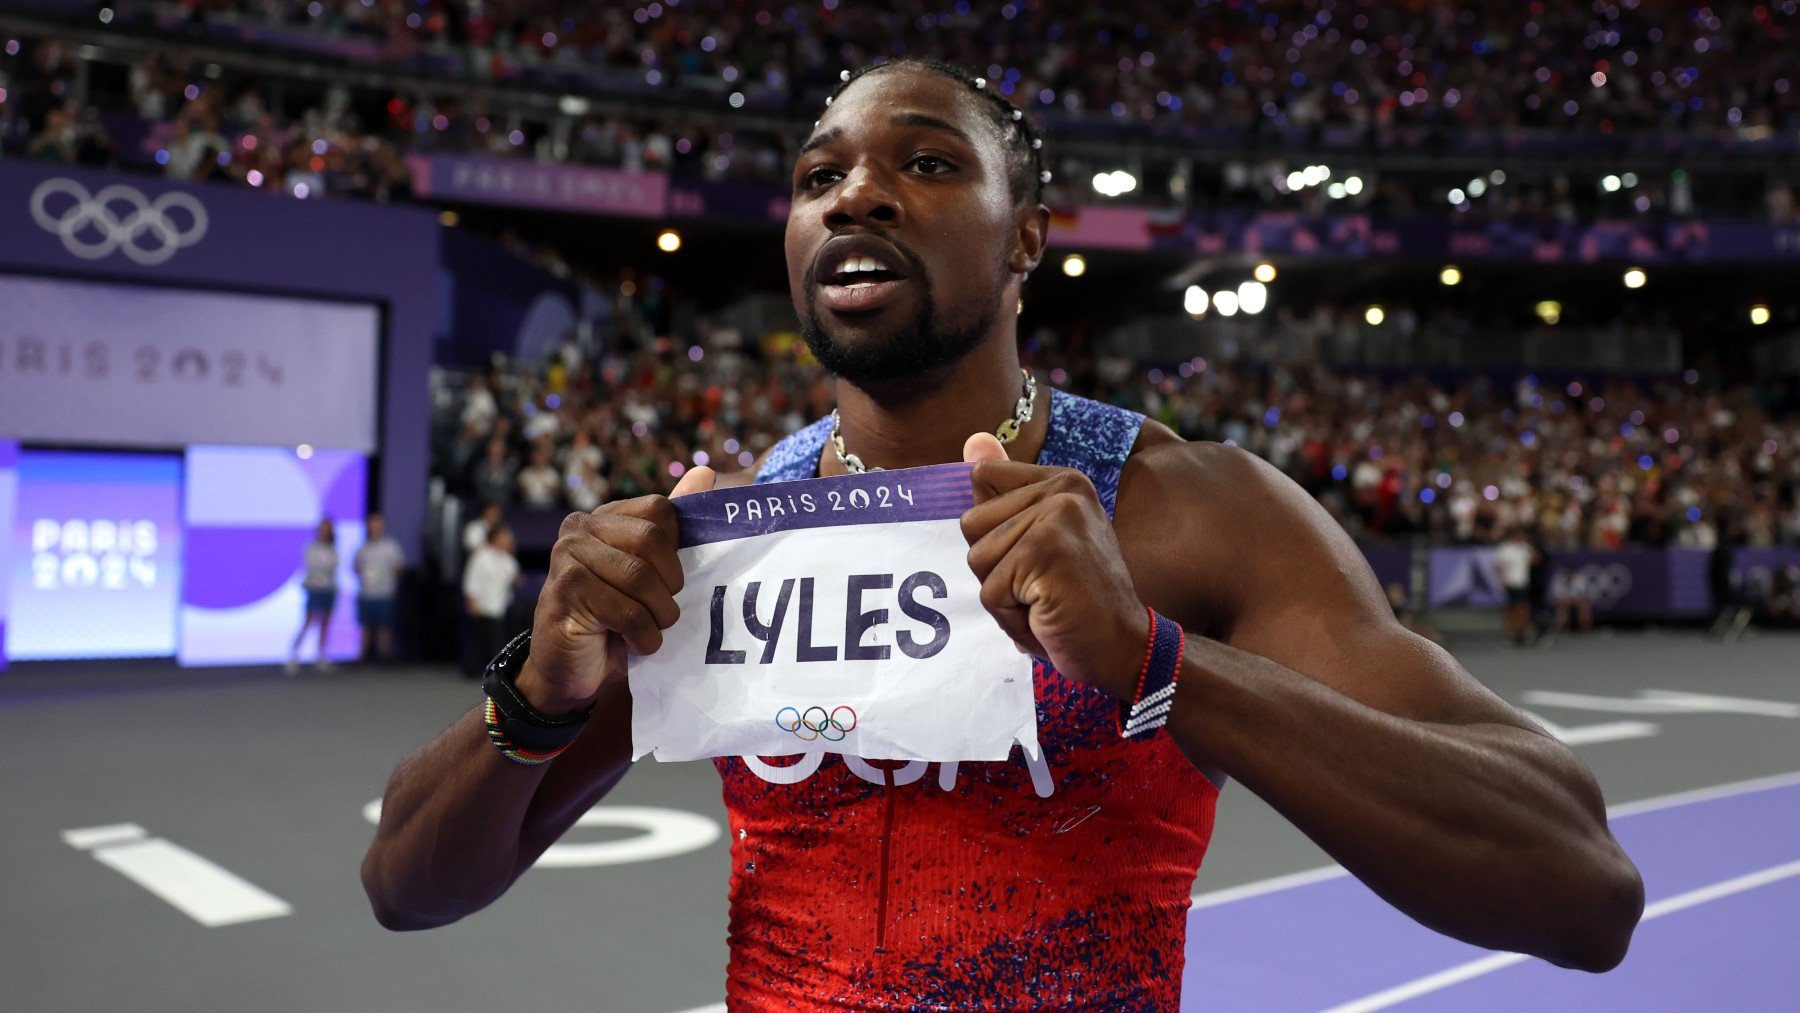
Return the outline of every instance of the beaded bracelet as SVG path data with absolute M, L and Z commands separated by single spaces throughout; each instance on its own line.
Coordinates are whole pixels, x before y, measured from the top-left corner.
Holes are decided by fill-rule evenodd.
M 1146 739 L 1167 723 L 1177 685 L 1185 644 L 1185 632 L 1179 624 L 1147 607 L 1150 625 L 1145 655 L 1140 671 L 1135 698 L 1128 711 L 1121 705 L 1120 734 L 1125 739 Z
M 507 759 L 519 764 L 534 765 L 545 763 L 557 757 L 572 744 L 572 740 L 549 749 L 535 750 L 527 749 L 517 744 L 502 730 L 500 714 L 491 696 L 485 701 L 484 716 L 486 732 L 490 740 Z

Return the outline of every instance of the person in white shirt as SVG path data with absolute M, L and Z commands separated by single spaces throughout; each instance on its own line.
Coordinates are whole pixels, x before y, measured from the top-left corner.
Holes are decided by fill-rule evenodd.
M 336 599 L 339 557 L 335 544 L 334 525 L 327 517 L 320 522 L 314 540 L 308 544 L 304 557 L 303 587 L 305 603 L 303 623 L 292 645 L 284 670 L 290 675 L 297 674 L 302 643 L 310 629 L 317 628 L 317 650 L 316 667 L 323 672 L 334 668 L 326 653 L 327 630 Z
M 560 475 L 550 463 L 548 450 L 540 445 L 533 448 L 530 465 L 519 473 L 517 480 L 521 502 L 528 507 L 543 509 L 555 508 L 558 504 L 562 481 Z
M 487 542 L 489 532 L 495 527 L 501 524 L 503 519 L 503 508 L 497 503 L 489 503 L 482 510 L 479 516 L 467 523 L 463 530 L 463 546 L 466 554 L 472 555 Z
M 1496 548 L 1494 555 L 1495 572 L 1505 592 L 1507 603 L 1505 617 L 1507 636 L 1522 647 L 1529 641 L 1531 626 L 1530 573 L 1534 552 L 1522 528 L 1515 526 L 1509 530 L 1506 540 Z
M 505 619 L 512 601 L 514 589 L 521 581 L 520 569 L 515 557 L 513 536 L 505 524 L 497 524 L 488 531 L 487 541 L 470 556 L 464 568 L 463 589 L 466 610 L 470 620 L 470 651 L 464 673 L 478 678 L 489 659 L 498 654 L 507 642 Z
M 358 620 L 362 630 L 361 659 L 364 663 L 376 661 L 391 662 L 393 655 L 393 628 L 395 601 L 400 576 L 405 566 L 404 552 L 397 541 L 386 534 L 384 516 L 371 512 L 366 521 L 366 540 L 353 556 L 353 565 L 358 577 L 359 591 L 357 604 Z

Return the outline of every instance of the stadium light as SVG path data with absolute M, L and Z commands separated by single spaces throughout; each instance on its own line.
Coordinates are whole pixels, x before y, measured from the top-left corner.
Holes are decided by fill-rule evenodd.
M 1486 181 L 1479 177 L 1470 180 L 1466 188 L 1468 193 L 1471 198 L 1479 198 L 1486 192 L 1488 185 Z
M 1751 323 L 1756 326 L 1762 326 L 1767 324 L 1771 318 L 1771 313 L 1769 307 L 1763 304 L 1756 304 L 1750 307 L 1749 315 Z
M 1616 192 L 1621 188 L 1622 182 L 1619 176 L 1609 174 L 1602 179 L 1601 184 L 1603 190 L 1609 193 Z
M 1272 263 L 1265 261 L 1256 265 L 1252 275 L 1256 281 L 1266 284 L 1274 281 L 1277 276 L 1277 270 Z
M 1333 181 L 1327 188 L 1328 196 L 1333 199 L 1342 199 L 1349 195 L 1345 183 Z
M 676 230 L 670 229 L 664 229 L 657 237 L 656 243 L 658 248 L 665 253 L 672 253 L 678 251 L 682 244 L 682 238 Z
M 1086 262 L 1084 257 L 1077 253 L 1071 253 L 1062 260 L 1062 270 L 1066 277 L 1074 278 L 1082 276 L 1086 269 Z
M 589 100 L 580 96 L 569 94 L 565 94 L 558 99 L 558 109 L 564 114 L 570 116 L 582 116 L 587 114 L 591 108 Z
M 1239 308 L 1237 293 L 1230 290 L 1217 291 L 1213 296 L 1213 306 L 1221 316 L 1228 317 L 1235 315 Z
M 1561 304 L 1553 300 L 1544 300 L 1537 303 L 1534 308 L 1535 313 L 1543 323 L 1553 325 L 1559 322 L 1562 310 Z
M 1463 190 L 1459 188 L 1452 188 L 1448 194 L 1448 200 L 1451 205 L 1459 205 L 1465 202 L 1466 196 Z
M 1640 289 L 1647 283 L 1647 273 L 1641 268 L 1634 267 L 1626 270 L 1623 276 L 1623 284 L 1629 289 Z
M 1371 326 L 1378 326 L 1382 324 L 1385 319 L 1385 313 L 1383 309 L 1380 305 L 1370 305 L 1366 310 L 1364 316 L 1365 321 Z
M 1439 279 L 1444 286 L 1456 286 L 1462 281 L 1462 273 L 1459 268 L 1454 265 L 1446 265 L 1440 270 Z
M 1247 281 L 1240 284 L 1236 292 L 1239 307 L 1245 314 L 1254 315 L 1260 313 L 1266 308 L 1268 291 L 1266 285 L 1259 281 Z
M 1304 171 L 1299 170 L 1295 170 L 1288 173 L 1285 180 L 1288 190 L 1300 190 L 1311 183 Z
M 1136 177 L 1124 170 L 1114 170 L 1096 174 L 1092 180 L 1093 189 L 1104 196 L 1116 197 L 1135 190 L 1138 184 Z
M 1198 317 L 1205 314 L 1209 306 L 1209 297 L 1207 291 L 1197 285 L 1191 285 L 1186 288 L 1184 295 L 1184 309 L 1191 316 Z
M 1348 195 L 1353 196 L 1360 194 L 1364 187 L 1364 182 L 1359 176 L 1350 176 L 1344 182 L 1345 191 Z

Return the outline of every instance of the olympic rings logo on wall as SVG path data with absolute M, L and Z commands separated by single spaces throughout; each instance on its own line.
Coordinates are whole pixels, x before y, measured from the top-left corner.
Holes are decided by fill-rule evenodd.
M 775 722 L 780 729 L 793 735 L 801 741 L 810 742 L 822 739 L 832 742 L 842 741 L 857 725 L 857 714 L 851 707 L 840 705 L 828 711 L 825 707 L 814 705 L 803 710 L 790 706 L 781 708 L 775 715 Z
M 40 182 L 30 197 L 30 214 L 40 227 L 58 236 L 67 252 L 84 259 L 99 260 L 118 250 L 140 265 L 153 266 L 169 260 L 179 249 L 197 244 L 207 232 L 210 219 L 199 199 L 180 191 L 166 192 L 152 201 L 134 187 L 123 184 L 108 185 L 92 195 L 80 182 L 63 176 Z M 51 212 L 52 199 L 60 196 L 71 200 L 56 213 Z M 184 215 L 188 220 L 184 229 L 179 219 Z M 115 206 L 122 206 L 123 214 L 115 213 Z M 171 217 L 170 210 L 182 212 Z
M 1633 586 L 1633 575 L 1629 568 L 1619 563 L 1608 564 L 1590 563 L 1577 569 L 1564 571 L 1568 576 L 1574 590 L 1588 598 L 1596 608 L 1607 609 L 1622 601 L 1631 591 Z

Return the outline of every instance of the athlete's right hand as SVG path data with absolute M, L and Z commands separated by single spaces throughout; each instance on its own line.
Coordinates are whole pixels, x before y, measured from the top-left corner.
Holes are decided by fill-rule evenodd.
M 626 674 L 626 653 L 652 654 L 662 645 L 662 631 L 673 625 L 680 614 L 673 597 L 684 585 L 678 556 L 679 530 L 670 497 L 655 495 L 607 504 L 590 513 L 573 513 L 564 520 L 551 555 L 550 570 L 535 611 L 530 655 L 515 684 L 532 707 L 552 716 L 588 707 L 605 684 Z M 716 478 L 711 468 L 696 467 L 683 474 L 672 497 L 710 490 Z

